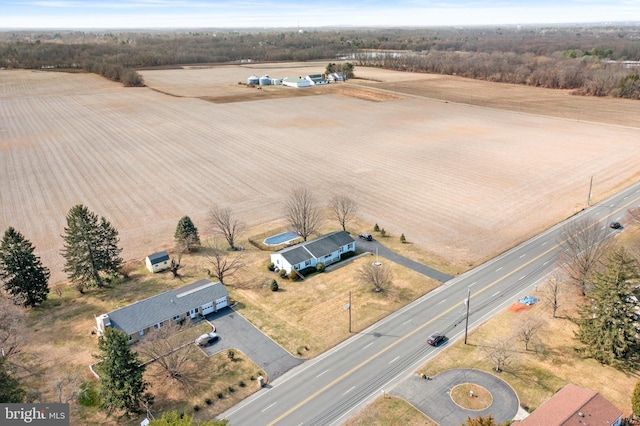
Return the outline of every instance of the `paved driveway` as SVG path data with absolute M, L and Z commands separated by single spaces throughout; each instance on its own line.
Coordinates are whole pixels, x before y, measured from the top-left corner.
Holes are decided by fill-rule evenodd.
M 390 393 L 406 400 L 440 425 L 455 425 L 466 424 L 467 417 L 486 416 L 490 414 L 498 425 L 515 418 L 519 407 L 519 400 L 514 390 L 505 382 L 492 374 L 472 369 L 452 369 L 444 372 L 427 380 L 414 375 L 398 384 Z M 487 409 L 475 411 L 465 409 L 454 403 L 450 396 L 450 392 L 453 387 L 464 383 L 474 383 L 487 389 L 493 395 L 493 402 Z
M 359 238 L 356 243 L 356 247 L 376 254 L 376 249 L 379 256 L 390 260 L 424 275 L 432 278 L 444 283 L 454 277 L 448 275 L 422 264 L 402 256 L 390 250 L 380 243 L 375 240 L 371 241 L 367 241 Z
M 283 348 L 230 307 L 206 316 L 207 320 L 213 324 L 220 339 L 214 343 L 201 349 L 209 356 L 231 348 L 239 350 L 261 368 L 266 374 L 266 379 L 271 382 L 292 368 L 302 363 L 304 360 L 293 356 Z

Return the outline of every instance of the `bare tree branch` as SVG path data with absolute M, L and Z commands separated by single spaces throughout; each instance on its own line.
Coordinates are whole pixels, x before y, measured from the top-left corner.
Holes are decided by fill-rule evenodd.
M 540 331 L 546 326 L 546 322 L 540 317 L 529 312 L 520 314 L 520 315 L 516 331 L 516 334 L 520 340 L 525 344 L 525 350 L 529 351 L 529 345 L 534 339 L 538 333 Z
M 485 347 L 482 348 L 489 358 L 494 362 L 494 366 L 493 370 L 496 372 L 502 372 L 504 367 L 508 366 L 511 362 L 514 354 L 511 350 L 512 343 L 511 342 L 512 338 L 509 336 L 501 336 L 492 341 Z
M 302 237 L 304 241 L 307 241 L 308 237 L 317 231 L 322 222 L 322 216 L 320 210 L 317 208 L 315 199 L 306 188 L 302 187 L 293 190 L 290 195 L 286 203 L 286 213 L 290 226 Z
M 388 287 L 391 285 L 393 279 L 391 269 L 385 264 L 375 265 L 371 263 L 365 263 L 362 268 L 358 270 L 360 280 L 366 284 L 373 286 L 373 291 L 378 292 L 384 291 Z
M 23 309 L 16 306 L 2 295 L 0 295 L 0 356 L 9 358 L 20 353 L 20 349 L 28 339 L 28 334 L 26 322 L 26 315 Z
M 58 396 L 58 403 L 69 403 L 73 400 L 76 399 L 80 392 L 80 376 L 77 374 L 74 375 L 70 374 L 66 374 L 61 377 L 55 380 L 54 384 L 54 388 Z
M 560 267 L 564 270 L 571 282 L 581 290 L 584 296 L 586 293 L 589 277 L 595 270 L 599 262 L 609 245 L 609 241 L 606 237 L 606 233 L 598 223 L 588 218 L 584 218 L 567 224 L 564 229 L 562 245 L 564 250 L 559 257 Z
M 546 283 L 542 285 L 540 297 L 544 305 L 551 308 L 552 314 L 552 318 L 557 318 L 557 312 L 560 306 L 561 300 L 561 295 L 566 291 L 565 286 L 562 280 L 557 276 L 552 276 Z
M 217 279 L 220 283 L 225 284 L 224 280 L 232 275 L 245 266 L 242 260 L 242 255 L 240 251 L 233 255 L 228 251 L 220 248 L 216 240 L 214 240 L 213 244 L 209 244 L 206 256 L 207 259 L 211 265 L 211 270 L 209 270 L 209 274 Z
M 333 214 L 342 227 L 343 231 L 346 231 L 346 227 L 347 223 L 354 219 L 358 209 L 358 206 L 354 200 L 344 195 L 336 195 L 331 199 L 330 204 Z
M 214 206 L 209 213 L 210 218 L 216 231 L 223 234 L 231 250 L 236 250 L 235 244 L 238 237 L 245 229 L 245 224 L 237 219 L 230 208 L 222 208 L 218 206 Z

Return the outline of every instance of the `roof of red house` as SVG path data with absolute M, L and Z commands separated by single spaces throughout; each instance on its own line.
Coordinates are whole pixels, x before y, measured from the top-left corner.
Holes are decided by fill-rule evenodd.
M 520 426 L 555 426 L 614 425 L 621 417 L 623 413 L 616 407 L 597 392 L 571 384 L 567 384 L 551 398 L 544 403 L 525 419 L 516 424 Z

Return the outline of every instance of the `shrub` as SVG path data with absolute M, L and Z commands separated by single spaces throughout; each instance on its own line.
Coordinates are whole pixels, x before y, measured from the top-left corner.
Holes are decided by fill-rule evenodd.
M 98 393 L 95 387 L 94 382 L 85 382 L 80 385 L 80 391 L 78 395 L 78 401 L 81 406 L 88 407 L 97 406 L 99 401 L 98 397 Z
M 229 386 L 228 389 L 228 390 L 230 393 L 234 393 L 235 392 L 235 388 L 233 386 Z
M 384 228 L 381 228 L 380 231 L 380 233 L 382 237 L 386 236 L 386 232 Z
M 274 271 L 275 269 L 275 264 L 272 262 L 268 264 L 268 270 L 270 271 Z
M 377 232 L 381 230 L 380 229 L 377 223 L 376 223 L 373 229 L 376 233 Z
M 325 268 L 325 267 L 324 263 L 318 262 L 316 266 L 317 273 L 318 272 L 324 272 Z
M 240 387 L 244 388 L 246 386 L 245 382 L 241 380 L 238 384 Z
M 276 292 L 277 292 L 279 288 L 278 283 L 275 279 L 273 279 L 270 285 L 271 291 Z
M 352 251 L 347 252 L 341 253 L 340 258 L 342 260 L 344 260 L 352 257 L 356 255 L 356 253 Z
M 222 392 L 218 392 L 217 395 L 218 399 L 222 399 L 224 398 L 224 394 Z
M 211 398 L 206 398 L 205 400 L 205 404 L 207 405 L 211 405 L 213 402 Z
M 198 405 L 194 405 L 193 410 L 197 412 L 200 410 L 200 406 Z
M 400 237 L 400 242 L 404 244 L 405 242 L 406 244 L 406 239 L 404 235 L 404 233 L 402 233 Z
M 282 278 L 286 278 L 287 276 L 286 270 L 282 269 L 280 269 L 279 272 L 279 276 Z
M 229 349 L 227 352 L 227 358 L 231 360 L 233 360 L 235 357 L 235 351 L 233 349 Z
M 297 271 L 294 269 L 293 268 L 289 274 L 288 273 L 288 278 L 293 281 L 297 281 L 299 277 L 298 276 Z

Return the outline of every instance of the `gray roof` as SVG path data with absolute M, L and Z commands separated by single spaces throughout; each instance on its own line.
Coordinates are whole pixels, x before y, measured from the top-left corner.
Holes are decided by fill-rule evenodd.
M 278 252 L 291 264 L 297 264 L 313 258 L 317 259 L 334 252 L 355 240 L 345 231 L 337 231 L 318 238 L 314 240 L 305 242 L 291 247 L 286 248 Z
M 167 252 L 166 251 L 162 251 L 147 256 L 149 259 L 152 265 L 154 264 L 161 263 L 161 262 L 169 260 L 169 256 Z
M 229 295 L 224 285 L 219 282 L 215 283 L 204 279 L 177 289 L 170 290 L 108 313 L 109 319 L 112 326 L 124 331 L 129 335 L 153 326 L 177 315 L 186 313 L 190 310 Z

